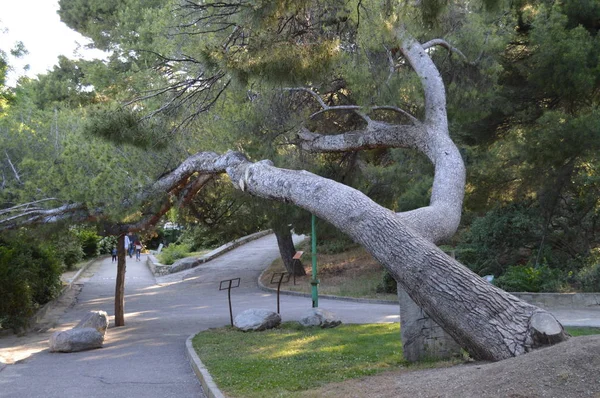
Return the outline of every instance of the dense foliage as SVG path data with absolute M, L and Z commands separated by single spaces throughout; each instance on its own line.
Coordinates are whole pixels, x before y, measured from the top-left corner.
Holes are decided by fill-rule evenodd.
M 468 211 L 466 218 L 470 223 L 460 243 L 460 258 L 481 275 L 492 274 L 499 278 L 499 284 L 508 289 L 543 291 L 582 288 L 581 275 L 595 266 L 594 250 L 600 245 L 598 232 L 600 187 L 597 174 L 600 137 L 599 89 L 600 85 L 600 41 L 598 20 L 600 8 L 592 2 L 525 2 L 515 9 L 515 31 L 499 59 L 502 66 L 485 117 L 470 126 L 465 124 L 465 131 L 479 129 L 479 134 L 462 136 L 470 146 L 469 158 L 470 186 L 466 203 Z
M 0 105 L 0 208 L 41 200 L 56 203 L 79 201 L 91 207 L 109 209 L 107 216 L 111 223 L 132 222 L 158 210 L 140 199 L 150 184 L 197 150 L 241 150 L 254 160 L 269 158 L 279 167 L 308 170 L 359 189 L 392 211 L 405 211 L 428 204 L 433 166 L 419 153 L 392 148 L 340 154 L 307 154 L 296 145 L 297 126 L 302 122 L 314 131 L 334 133 L 364 127 L 364 119 L 351 112 L 319 112 L 320 106 L 310 94 L 289 87 L 308 87 L 327 101 L 327 106 L 396 106 L 418 116 L 423 113 L 423 97 L 417 77 L 405 63 L 389 64 L 398 53 L 391 36 L 394 26 L 404 22 L 421 42 L 442 36 L 463 53 L 451 53 L 437 46 L 429 50 L 442 74 L 447 88 L 451 132 L 465 159 L 469 173 L 462 232 L 449 244 L 456 246 L 459 259 L 481 275 L 494 275 L 499 285 L 511 290 L 598 290 L 599 207 L 598 150 L 600 146 L 600 24 L 600 7 L 594 2 L 512 1 L 455 2 L 423 1 L 416 8 L 412 3 L 391 1 L 188 2 L 60 0 L 60 16 L 66 24 L 92 39 L 97 48 L 113 51 L 105 62 L 61 59 L 55 69 L 35 79 L 24 79 L 4 98 Z M 256 201 L 235 191 L 227 182 L 215 179 L 184 205 L 167 198 L 177 208 L 173 220 L 186 227 L 183 237 L 157 237 L 156 241 L 178 241 L 192 249 L 210 247 L 263 228 L 293 227 L 298 232 L 308 232 L 310 215 L 285 205 Z M 100 250 L 91 232 L 76 235 L 85 249 L 76 249 L 69 232 L 62 237 L 60 254 L 67 265 Z M 351 244 L 325 225 L 319 225 L 322 250 L 339 251 Z M 376 118 L 392 122 L 404 120 L 395 113 L 379 110 Z M 100 246 L 105 250 L 115 243 L 106 241 Z M 7 69 L 0 62 L 0 76 Z
M 22 233 L 13 235 L 3 235 L 0 239 L 0 298 L 0 328 L 9 329 L 19 331 L 26 327 L 30 318 L 39 307 L 54 298 L 61 289 L 60 276 L 63 269 L 58 255 L 54 247 L 46 242 L 42 242 L 26 234 Z

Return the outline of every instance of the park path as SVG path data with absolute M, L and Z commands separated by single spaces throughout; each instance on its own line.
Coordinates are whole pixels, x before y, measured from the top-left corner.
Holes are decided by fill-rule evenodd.
M 109 258 L 95 262 L 78 283 L 84 283 L 74 306 L 68 309 L 60 319 L 58 327 L 48 332 L 22 338 L 0 338 L 0 398 L 41 397 L 50 398 L 91 397 L 204 397 L 201 387 L 189 364 L 185 352 L 185 341 L 191 335 L 208 328 L 229 324 L 227 292 L 218 290 L 220 280 L 241 278 L 240 288 L 232 290 L 233 315 L 249 308 L 265 308 L 276 310 L 276 295 L 258 289 L 257 279 L 261 271 L 279 255 L 274 235 L 269 235 L 244 245 L 194 269 L 156 279 L 143 262 L 127 258 L 125 311 L 126 315 L 126 327 L 112 328 L 116 266 Z M 65 354 L 51 353 L 46 349 L 50 332 L 71 328 L 90 310 L 103 310 L 111 315 L 111 326 L 108 330 L 104 349 Z M 398 305 L 380 304 L 364 304 L 319 298 L 319 307 L 335 312 L 345 323 L 386 322 L 399 320 Z M 281 314 L 284 321 L 299 319 L 311 306 L 310 298 L 281 296 Z M 18 362 L 8 365 L 2 363 L 2 354 L 12 351 L 25 353 Z

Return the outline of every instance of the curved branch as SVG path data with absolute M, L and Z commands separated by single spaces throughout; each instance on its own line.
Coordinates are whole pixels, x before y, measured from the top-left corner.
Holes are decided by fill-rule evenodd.
M 535 337 L 533 320 L 541 317 L 547 320 L 557 332 L 557 342 L 568 338 L 561 326 L 552 315 L 493 286 L 445 254 L 428 239 L 414 231 L 392 212 L 378 205 L 359 191 L 347 186 L 305 171 L 296 171 L 276 168 L 268 161 L 252 163 L 239 156 L 227 155 L 233 162 L 225 166 L 229 177 L 242 189 L 253 195 L 294 204 L 329 222 L 363 246 L 382 264 L 386 267 L 406 292 L 416 302 L 464 348 L 477 359 L 499 360 L 523 354 L 536 347 L 548 343 Z
M 347 132 L 343 134 L 330 135 L 326 135 L 314 133 L 304 127 L 297 135 L 300 140 L 300 144 L 301 148 L 310 152 L 341 152 L 390 147 L 397 147 L 419 149 L 425 146 L 424 138 L 426 137 L 426 132 L 422 126 L 402 125 L 396 125 L 378 121 L 374 121 L 364 129 Z
M 460 56 L 464 61 L 468 63 L 468 59 L 460 50 L 455 47 L 451 46 L 448 42 L 442 39 L 438 38 L 437 39 L 433 39 L 429 41 L 422 44 L 420 45 L 424 48 L 422 49 L 427 49 L 435 46 L 439 46 L 443 47 L 452 53 L 454 53 Z
M 17 214 L 0 220 L 0 229 L 13 229 L 23 225 L 27 225 L 51 223 L 69 219 L 69 220 L 82 221 L 92 218 L 96 216 L 95 212 L 90 212 L 85 204 L 78 203 L 68 204 L 52 209 L 25 209 L 21 212 Z M 9 209 L 5 209 L 5 213 L 18 211 L 16 210 L 24 205 L 20 205 Z
M 446 110 L 446 97 L 444 84 L 437 68 L 423 47 L 412 37 L 405 30 L 401 29 L 397 35 L 401 43 L 400 50 L 408 61 L 413 69 L 420 79 L 423 88 L 425 100 L 425 119 L 424 123 L 431 126 L 444 131 L 448 132 L 448 124 Z

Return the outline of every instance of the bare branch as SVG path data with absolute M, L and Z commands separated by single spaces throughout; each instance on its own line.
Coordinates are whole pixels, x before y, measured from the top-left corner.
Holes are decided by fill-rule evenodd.
M 329 107 L 323 100 L 318 93 L 308 88 L 300 87 L 298 88 L 284 88 L 284 91 L 300 91 L 305 92 L 309 94 L 318 101 L 322 108 L 325 110 L 329 109 Z
M 46 199 L 41 199 L 36 201 L 20 204 L 12 207 L 0 210 L 0 215 L 5 214 L 16 211 L 24 207 L 28 208 L 30 210 L 29 206 L 49 201 L 56 201 L 59 199 L 55 198 L 44 198 Z
M 401 114 L 407 117 L 412 121 L 414 125 L 421 125 L 422 123 L 414 116 L 410 113 L 398 107 L 394 106 L 374 106 L 370 108 L 372 109 L 370 110 L 388 110 L 396 112 Z
M 422 49 L 427 49 L 436 46 L 440 46 L 445 48 L 452 53 L 454 53 L 460 56 L 465 62 L 469 63 L 469 61 L 467 57 L 458 49 L 452 46 L 446 41 L 438 38 L 439 39 L 433 39 L 420 45 L 424 48 Z
M 15 178 L 18 182 L 20 184 L 22 184 L 21 178 L 20 177 L 8 154 L 8 153 L 5 149 L 5 154 L 9 164 L 14 174 Z

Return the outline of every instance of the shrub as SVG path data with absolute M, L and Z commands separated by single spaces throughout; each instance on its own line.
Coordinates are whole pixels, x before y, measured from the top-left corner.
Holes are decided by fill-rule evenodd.
M 187 257 L 190 252 L 190 246 L 186 244 L 171 244 L 162 250 L 162 251 L 158 256 L 159 261 L 163 264 L 168 265 L 173 264 L 176 260 Z
M 79 242 L 71 242 L 63 245 L 59 254 L 62 259 L 62 261 L 67 270 L 72 270 L 77 263 L 83 260 L 85 254 L 82 248 L 79 244 Z
M 600 263 L 595 262 L 587 265 L 579 271 L 576 277 L 576 280 L 580 286 L 581 290 L 585 292 L 600 292 Z
M 390 293 L 397 294 L 397 283 L 396 281 L 386 269 L 383 274 L 382 280 L 380 284 L 377 286 L 376 291 L 378 293 Z
M 541 239 L 541 227 L 543 223 L 535 209 L 531 209 L 521 205 L 512 205 L 490 211 L 483 217 L 474 220 L 470 228 L 463 236 L 457 248 L 458 259 L 474 271 L 481 275 L 492 274 L 496 276 L 502 275 L 510 266 L 526 264 L 534 255 L 531 249 L 538 246 Z
M 84 254 L 84 258 L 93 258 L 99 256 L 99 244 L 100 238 L 95 231 L 87 229 L 81 229 L 76 232 L 77 237 Z
M 54 298 L 59 293 L 61 285 L 60 278 L 62 270 L 59 258 L 50 247 L 41 245 L 22 235 L 12 239 L 0 238 L 0 322 L 2 328 L 12 329 L 16 332 L 26 327 L 30 318 L 39 307 Z
M 508 268 L 504 274 L 497 278 L 494 282 L 498 287 L 510 292 L 540 292 L 555 291 L 559 290 L 561 276 L 559 271 L 551 269 L 546 265 L 536 267 L 529 265 L 523 266 L 512 266 Z
M 118 241 L 116 236 L 104 236 L 106 237 L 102 237 L 98 243 L 98 250 L 100 255 L 105 254 L 109 254 L 112 252 L 112 248 L 117 246 Z
M 360 246 L 345 235 L 340 233 L 339 235 L 335 236 L 331 236 L 323 238 L 319 238 L 319 235 L 317 235 L 317 252 L 325 254 L 336 254 L 344 252 L 357 247 Z

